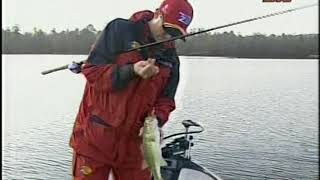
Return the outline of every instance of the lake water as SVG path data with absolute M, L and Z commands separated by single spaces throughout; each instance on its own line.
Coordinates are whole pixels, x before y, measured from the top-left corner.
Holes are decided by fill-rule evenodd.
M 222 178 L 239 180 L 282 179 L 310 180 L 319 179 L 318 160 L 319 160 L 318 121 L 319 102 L 318 97 L 318 60 L 231 59 L 212 57 L 181 57 L 181 79 L 176 98 L 177 108 L 171 116 L 170 122 L 166 125 L 164 130 L 166 135 L 184 130 L 180 123 L 183 119 L 191 119 L 203 125 L 206 129 L 201 135 L 195 135 L 194 140 L 195 145 L 192 150 L 192 158 Z M 77 55 L 2 55 L 2 99 L 2 154 L 3 179 L 71 179 L 71 150 L 68 145 L 69 138 L 81 98 L 85 82 L 83 76 L 74 74 L 68 71 L 62 71 L 44 76 L 39 72 L 83 59 L 87 56 Z

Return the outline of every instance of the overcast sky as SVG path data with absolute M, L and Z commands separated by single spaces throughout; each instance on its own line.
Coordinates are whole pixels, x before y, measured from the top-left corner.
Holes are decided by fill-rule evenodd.
M 92 24 L 99 30 L 103 29 L 106 24 L 111 20 L 118 17 L 127 18 L 136 11 L 146 9 L 153 10 L 157 8 L 162 0 L 65 0 L 2 0 L 2 27 L 4 28 L 18 24 L 24 33 L 25 31 L 32 32 L 34 27 L 41 29 L 47 32 L 54 28 L 59 32 L 66 29 L 73 30 L 76 28 L 85 28 L 88 24 Z M 262 0 L 188 0 L 194 6 L 194 18 L 189 28 L 209 28 L 226 24 L 278 11 L 305 5 L 316 3 L 318 0 L 294 0 L 290 3 L 263 3 Z M 293 12 L 286 14 L 244 24 L 234 26 L 217 31 L 218 32 L 234 30 L 233 31 L 244 35 L 256 33 L 271 34 L 279 34 L 283 33 L 290 34 L 295 34 L 318 33 L 319 24 L 318 23 L 319 14 L 318 7 L 313 7 Z

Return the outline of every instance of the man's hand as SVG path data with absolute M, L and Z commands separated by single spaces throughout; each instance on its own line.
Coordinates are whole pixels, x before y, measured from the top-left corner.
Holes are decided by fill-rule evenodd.
M 134 72 L 139 76 L 144 79 L 147 79 L 155 75 L 159 72 L 159 68 L 153 63 L 155 63 L 155 59 L 152 59 L 150 58 L 146 61 L 141 61 L 137 62 L 133 65 L 134 69 Z

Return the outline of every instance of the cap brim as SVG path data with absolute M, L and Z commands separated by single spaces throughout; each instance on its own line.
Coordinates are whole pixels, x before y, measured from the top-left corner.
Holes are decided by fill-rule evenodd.
M 168 23 L 165 22 L 164 24 L 163 22 L 163 26 L 166 27 L 174 28 L 180 31 L 181 35 L 187 35 L 187 33 L 184 29 L 179 26 L 174 24 Z M 185 41 L 186 41 L 185 38 L 180 38 Z

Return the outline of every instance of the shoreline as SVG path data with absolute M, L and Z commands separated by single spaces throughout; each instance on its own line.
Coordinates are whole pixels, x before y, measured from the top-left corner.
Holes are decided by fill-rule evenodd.
M 204 55 L 198 54 L 188 55 L 178 54 L 178 56 L 193 57 L 215 57 L 220 58 L 237 59 L 319 59 L 319 55 L 311 55 L 304 57 L 285 57 L 267 56 L 226 56 L 208 55 Z M 19 54 L 13 53 L 2 53 L 2 55 L 89 55 L 87 54 L 74 54 L 70 53 L 66 54 L 61 53 L 40 53 L 42 54 L 36 53 L 17 53 Z

